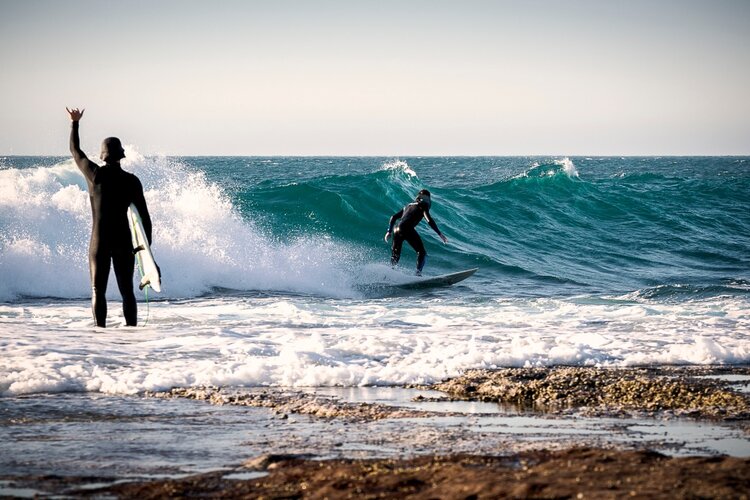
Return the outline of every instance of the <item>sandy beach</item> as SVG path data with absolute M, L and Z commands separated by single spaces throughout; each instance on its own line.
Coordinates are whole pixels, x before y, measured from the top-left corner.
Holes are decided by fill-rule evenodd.
M 749 369 L 745 367 L 683 367 L 614 369 L 562 367 L 546 369 L 474 370 L 426 388 L 369 388 L 370 393 L 357 391 L 220 388 L 182 389 L 143 395 L 142 400 L 256 412 L 271 416 L 265 427 L 245 444 L 246 458 L 196 473 L 175 470 L 125 471 L 120 475 L 90 473 L 7 475 L 0 478 L 0 494 L 9 495 L 59 494 L 76 497 L 154 498 L 177 497 L 320 498 L 618 498 L 745 498 L 750 490 Z

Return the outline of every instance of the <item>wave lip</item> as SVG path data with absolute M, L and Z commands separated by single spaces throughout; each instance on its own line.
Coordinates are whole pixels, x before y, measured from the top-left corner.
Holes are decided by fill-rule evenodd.
M 399 159 L 395 159 L 387 161 L 383 164 L 381 168 L 386 171 L 391 171 L 402 172 L 413 178 L 417 178 L 418 176 L 416 172 L 411 168 L 407 162 Z
M 576 179 L 580 177 L 579 173 L 573 161 L 570 158 L 566 157 L 561 159 L 552 160 L 552 162 L 541 162 L 535 161 L 530 168 L 514 177 L 515 178 L 538 178 L 553 177 L 559 174 L 563 174 L 571 179 Z

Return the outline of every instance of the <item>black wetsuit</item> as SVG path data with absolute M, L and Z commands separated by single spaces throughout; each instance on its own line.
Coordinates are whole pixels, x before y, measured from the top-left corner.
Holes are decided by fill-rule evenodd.
M 412 246 L 417 253 L 417 274 L 421 274 L 423 268 L 426 262 L 427 253 L 421 238 L 415 228 L 424 217 L 432 229 L 440 236 L 441 233 L 429 212 L 430 204 L 423 199 L 417 198 L 417 200 L 407 205 L 397 212 L 390 218 L 389 227 L 389 232 L 393 232 L 391 264 L 396 265 L 399 261 L 403 243 L 405 240 Z M 401 219 L 394 233 L 393 229 L 395 222 L 399 219 Z
M 90 199 L 93 223 L 89 249 L 89 263 L 92 288 L 92 309 L 97 326 L 106 327 L 107 306 L 105 297 L 111 262 L 113 264 L 119 290 L 123 300 L 123 310 L 127 326 L 135 326 L 137 322 L 137 305 L 133 289 L 134 264 L 135 260 L 127 213 L 130 203 L 134 203 L 140 213 L 147 240 L 151 243 L 152 224 L 146 204 L 141 183 L 135 175 L 123 171 L 119 164 L 119 160 L 100 166 L 88 159 L 81 149 L 78 132 L 79 122 L 73 121 L 70 139 L 70 150 L 78 167 L 86 178 Z

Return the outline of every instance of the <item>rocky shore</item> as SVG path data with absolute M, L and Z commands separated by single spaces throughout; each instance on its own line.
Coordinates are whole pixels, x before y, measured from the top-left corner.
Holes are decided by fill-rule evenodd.
M 631 414 L 635 412 L 656 417 L 681 416 L 710 419 L 739 420 L 750 420 L 750 397 L 729 382 L 732 375 L 750 375 L 750 369 L 742 367 L 726 368 L 680 367 L 618 368 L 556 367 L 552 368 L 513 368 L 490 370 L 470 370 L 458 377 L 436 384 L 432 388 L 446 393 L 449 398 L 514 404 L 520 407 L 552 414 L 558 414 L 575 410 L 591 416 Z
M 459 376 L 431 385 L 416 388 L 440 391 L 446 396 L 421 398 L 416 401 L 478 401 L 513 405 L 522 411 L 532 411 L 555 415 L 577 412 L 590 416 L 618 416 L 635 414 L 663 418 L 674 416 L 710 419 L 750 421 L 750 393 L 737 390 L 750 385 L 750 367 L 654 367 L 642 368 L 555 367 L 551 368 L 510 368 L 487 370 L 470 370 Z M 145 393 L 147 397 L 197 399 L 213 404 L 225 404 L 271 408 L 281 415 L 299 414 L 325 418 L 343 418 L 357 420 L 368 420 L 388 418 L 414 418 L 432 416 L 435 412 L 371 403 L 353 403 L 303 390 L 258 389 L 244 390 L 234 388 L 200 387 L 196 388 L 175 388 L 169 391 Z M 748 376 L 748 381 L 737 383 L 730 382 L 733 375 Z
M 245 480 L 237 472 L 219 471 L 177 479 L 123 483 L 97 488 L 96 478 L 67 479 L 43 477 L 26 479 L 37 488 L 46 485 L 66 495 L 77 497 L 137 499 L 180 498 L 266 498 L 271 499 L 312 498 L 395 498 L 430 499 L 553 498 L 557 499 L 684 498 L 747 499 L 750 491 L 750 460 L 730 457 L 700 457 L 672 458 L 650 451 L 623 451 L 592 449 L 572 449 L 560 451 L 537 451 L 508 456 L 427 456 L 405 459 L 355 460 L 334 460 L 320 461 L 288 456 L 265 456 L 247 463 L 247 470 L 261 471 Z
M 458 428 L 475 427 L 456 434 L 451 446 L 436 432 L 428 453 L 400 452 L 389 458 L 353 458 L 345 453 L 324 458 L 325 453 L 286 454 L 268 453 L 207 473 L 151 480 L 111 477 L 83 477 L 32 476 L 0 478 L 6 489 L 76 497 L 123 498 L 207 497 L 212 498 L 532 498 L 744 498 L 750 497 L 750 439 L 741 439 L 739 456 L 703 454 L 696 456 L 667 456 L 635 442 L 592 446 L 585 436 L 564 442 L 555 438 L 555 433 L 538 435 L 542 439 L 527 447 L 514 447 L 513 432 L 504 434 L 504 441 L 491 441 L 487 428 L 476 423 L 493 417 L 478 413 L 438 412 L 419 409 L 419 403 L 462 401 L 480 401 L 512 406 L 520 418 L 527 414 L 541 416 L 551 430 L 573 419 L 587 421 L 588 429 L 633 417 L 662 422 L 698 421 L 729 427 L 747 438 L 750 421 L 750 367 L 662 367 L 632 368 L 558 367 L 550 368 L 513 368 L 465 371 L 461 376 L 419 389 L 429 390 L 430 396 L 417 396 L 410 407 L 372 402 L 354 402 L 305 390 L 222 388 L 181 388 L 146 394 L 147 398 L 188 398 L 216 405 L 233 405 L 270 408 L 279 422 L 293 422 L 292 415 L 303 415 L 313 421 L 344 422 L 351 428 L 390 422 L 397 427 L 413 429 L 417 422 L 434 422 L 438 431 L 447 416 L 456 415 Z M 596 430 L 607 433 L 611 427 Z

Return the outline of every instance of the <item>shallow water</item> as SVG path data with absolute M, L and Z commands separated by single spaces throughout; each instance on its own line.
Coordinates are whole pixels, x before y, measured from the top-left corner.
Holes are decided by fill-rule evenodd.
M 471 453 L 504 454 L 531 448 L 557 448 L 569 446 L 621 446 L 653 449 L 670 455 L 719 454 L 750 457 L 750 440 L 742 431 L 730 425 L 697 422 L 684 419 L 662 420 L 623 418 L 584 418 L 577 416 L 550 418 L 540 414 L 507 411 L 495 405 L 468 406 L 464 403 L 419 403 L 411 401 L 417 392 L 392 388 L 325 390 L 349 401 L 376 401 L 418 409 L 465 413 L 423 418 L 389 419 L 367 422 L 352 422 L 342 419 L 327 420 L 300 415 L 282 416 L 269 409 L 230 405 L 216 406 L 201 401 L 84 394 L 64 394 L 0 399 L 0 439 L 6 449 L 14 452 L 0 455 L 0 476 L 44 474 L 85 475 L 113 478 L 172 476 L 221 469 L 233 469 L 249 458 L 268 453 L 291 453 L 308 454 L 319 458 L 407 456 L 430 453 Z

